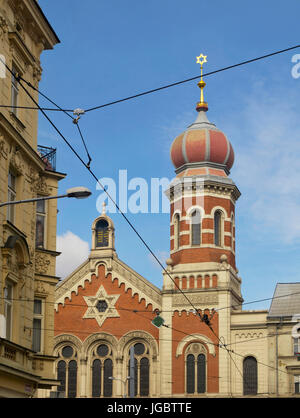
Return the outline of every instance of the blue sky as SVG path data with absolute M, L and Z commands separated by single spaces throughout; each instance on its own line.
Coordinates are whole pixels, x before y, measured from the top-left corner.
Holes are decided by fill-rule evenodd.
M 44 71 L 40 89 L 65 109 L 89 108 L 198 75 L 201 71 L 194 58 L 202 52 L 209 57 L 204 72 L 211 71 L 295 45 L 299 43 L 299 24 L 300 4 L 296 0 L 285 3 L 266 1 L 242 2 L 238 1 L 154 0 L 149 2 L 133 0 L 126 1 L 78 0 L 40 0 L 40 5 L 61 41 L 54 50 L 44 52 L 41 60 Z M 292 78 L 292 57 L 300 52 L 300 48 L 295 50 L 254 63 L 206 77 L 205 98 L 209 105 L 208 119 L 225 132 L 235 149 L 235 162 L 230 175 L 242 193 L 236 207 L 237 264 L 242 281 L 242 292 L 245 302 L 272 296 L 277 282 L 300 281 L 300 128 L 299 123 L 300 93 L 300 78 Z M 196 80 L 163 91 L 87 113 L 80 119 L 80 126 L 93 160 L 91 167 L 99 178 L 113 178 L 118 183 L 119 170 L 127 170 L 128 180 L 142 176 L 149 184 L 152 178 L 174 178 L 174 170 L 168 155 L 172 140 L 196 119 L 195 103 L 200 99 Z M 63 274 L 75 267 L 88 252 L 91 241 L 91 224 L 98 215 L 96 203 L 100 193 L 93 179 L 41 114 L 39 124 L 39 144 L 57 148 L 57 170 L 68 174 L 60 184 L 60 193 L 71 187 L 81 185 L 88 187 L 94 194 L 87 200 L 62 199 L 58 201 L 58 240 L 63 253 L 58 260 L 58 274 Z M 116 230 L 116 248 L 120 258 L 158 287 L 162 285 L 161 268 L 151 258 L 147 250 L 119 213 L 111 214 Z M 169 214 L 127 214 L 129 219 L 157 255 L 163 260 L 169 252 Z M 85 160 L 86 155 L 76 128 L 67 116 L 49 111 L 50 117 Z M 270 307 L 268 302 L 247 306 L 247 309 Z M 40 104 L 49 106 L 42 98 Z

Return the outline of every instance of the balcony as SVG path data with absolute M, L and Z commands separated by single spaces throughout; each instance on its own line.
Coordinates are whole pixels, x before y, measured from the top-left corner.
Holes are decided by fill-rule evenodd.
M 56 171 L 56 148 L 46 147 L 47 146 L 38 145 L 37 147 L 37 151 L 46 166 L 46 170 L 52 171 Z

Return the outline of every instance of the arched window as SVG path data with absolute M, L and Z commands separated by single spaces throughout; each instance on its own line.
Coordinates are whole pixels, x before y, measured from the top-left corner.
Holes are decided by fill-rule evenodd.
M 112 397 L 112 386 L 113 380 L 110 378 L 113 377 L 113 368 L 112 351 L 110 346 L 102 343 L 97 346 L 93 352 L 92 373 L 92 397 Z
M 200 245 L 201 243 L 201 214 L 199 210 L 194 210 L 191 215 L 191 244 L 194 245 Z
M 57 367 L 57 378 L 60 382 L 60 385 L 57 390 L 60 392 L 65 392 L 65 396 L 69 398 L 76 398 L 77 392 L 77 354 L 75 350 L 70 346 L 64 346 L 58 355 L 63 359 L 58 362 Z
M 257 362 L 255 358 L 251 356 L 244 358 L 243 367 L 243 391 L 244 395 L 256 395 L 257 393 L 257 388 L 258 384 L 257 379 Z
M 175 250 L 179 248 L 180 246 L 180 217 L 178 213 L 174 215 L 174 248 Z
M 232 242 L 231 246 L 233 251 L 235 251 L 235 223 L 234 216 L 232 213 L 231 220 L 231 244 Z
M 95 231 L 96 229 L 96 233 L 95 240 L 96 240 L 95 245 L 97 247 L 107 247 L 109 244 L 109 226 L 108 222 L 104 219 L 100 219 L 96 224 Z
M 203 351 L 205 351 L 204 347 L 200 344 L 196 343 L 192 343 L 187 349 L 186 354 L 186 392 L 190 394 L 201 393 L 206 393 L 206 356 Z
M 217 246 L 221 246 L 222 244 L 222 215 L 221 211 L 217 210 L 215 213 L 214 218 L 214 244 Z
M 149 350 L 144 343 L 139 342 L 134 345 L 134 392 L 135 390 L 134 396 L 149 396 L 150 365 L 149 360 Z M 129 351 L 128 372 L 128 376 L 130 376 L 131 367 L 130 360 L 130 349 Z M 130 379 L 128 382 L 128 395 L 130 395 Z

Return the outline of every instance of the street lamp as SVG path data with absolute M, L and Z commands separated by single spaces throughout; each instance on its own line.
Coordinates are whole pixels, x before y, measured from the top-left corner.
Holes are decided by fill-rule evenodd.
M 69 198 L 73 197 L 79 199 L 87 198 L 88 197 L 92 194 L 90 190 L 84 187 L 76 187 L 68 189 L 64 195 L 52 196 L 43 197 L 30 199 L 17 201 L 12 201 L 8 202 L 0 203 L 0 207 L 17 204 L 34 202 L 46 200 L 63 198 L 67 197 Z
M 123 389 L 123 398 L 126 398 L 126 385 L 127 381 L 131 378 L 130 377 L 129 375 L 125 380 L 123 380 L 120 378 L 112 377 L 108 377 L 108 379 L 113 380 L 118 380 L 122 382 L 124 386 Z

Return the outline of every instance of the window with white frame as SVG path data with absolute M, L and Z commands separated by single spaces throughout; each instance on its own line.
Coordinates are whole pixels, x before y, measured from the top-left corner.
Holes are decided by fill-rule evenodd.
M 10 280 L 6 280 L 4 291 L 4 311 L 6 322 L 6 339 L 11 340 L 12 336 L 13 311 L 13 290 L 14 284 Z
M 218 210 L 217 210 L 214 215 L 214 244 L 217 246 L 222 246 L 222 212 Z
M 300 355 L 300 338 L 298 337 L 299 338 L 294 338 L 293 341 L 294 355 Z M 300 326 L 299 324 L 299 328 L 298 332 L 300 330 Z
M 199 210 L 197 209 L 193 211 L 191 215 L 191 244 L 194 245 L 200 245 L 201 243 L 201 214 Z
M 18 72 L 18 71 L 13 63 L 12 70 L 11 89 L 11 110 L 14 115 L 17 115 L 18 98 L 19 94 Z
M 16 200 L 16 176 L 10 171 L 9 170 L 8 177 L 8 202 L 12 202 Z M 14 223 L 15 219 L 15 205 L 8 205 L 7 208 L 7 220 L 11 222 L 12 223 Z
M 32 350 L 36 352 L 41 352 L 42 350 L 42 339 L 43 317 L 43 306 L 42 299 L 34 299 L 33 321 L 32 345 Z
M 45 200 L 41 200 L 36 202 L 36 247 L 40 247 L 43 248 L 45 247 L 46 227 L 46 202 Z

